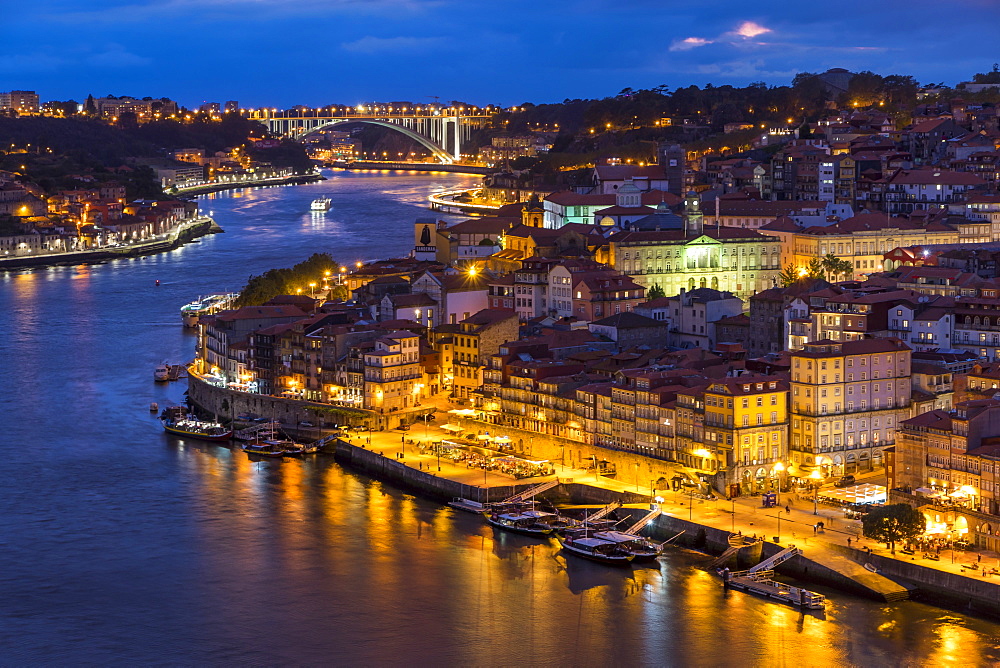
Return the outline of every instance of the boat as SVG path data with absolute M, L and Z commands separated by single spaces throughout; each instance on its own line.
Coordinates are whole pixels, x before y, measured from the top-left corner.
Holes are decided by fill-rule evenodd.
M 616 544 L 622 550 L 630 554 L 638 561 L 652 561 L 662 555 L 662 546 L 646 538 L 619 531 L 610 530 L 592 532 L 593 537 Z
M 149 404 L 149 409 L 151 413 L 155 413 L 158 412 L 159 408 L 157 402 L 153 402 Z
M 180 311 L 183 323 L 185 327 L 193 328 L 197 326 L 201 317 L 207 315 L 211 315 L 230 307 L 238 296 L 236 293 L 216 293 L 198 299 L 181 307 Z
M 245 443 L 241 449 L 249 455 L 255 455 L 264 457 L 279 458 L 287 454 L 285 450 L 277 446 L 273 442 L 267 441 L 257 443 Z
M 333 201 L 328 197 L 321 197 L 311 201 L 310 210 L 314 212 L 324 212 L 330 210 Z
M 261 441 L 261 444 L 273 446 L 274 448 L 282 451 L 285 456 L 296 456 L 304 454 L 305 450 L 304 446 L 289 440 L 272 439 Z
M 601 563 L 612 565 L 627 566 L 636 556 L 628 552 L 615 543 L 592 536 L 575 537 L 571 535 L 558 535 L 557 539 L 564 550 L 577 556 Z
M 198 419 L 191 414 L 179 417 L 164 417 L 162 421 L 163 427 L 166 432 L 176 435 L 201 440 L 215 442 L 227 442 L 231 439 L 232 431 L 215 422 L 203 421 Z
M 170 365 L 165 362 L 159 364 L 154 368 L 153 377 L 155 382 L 165 382 L 169 380 L 170 370 Z
M 557 523 L 560 519 L 558 514 L 535 510 L 527 510 L 516 512 L 491 514 L 487 518 L 488 523 L 497 528 L 519 534 L 533 536 L 546 536 L 552 534 L 557 527 Z

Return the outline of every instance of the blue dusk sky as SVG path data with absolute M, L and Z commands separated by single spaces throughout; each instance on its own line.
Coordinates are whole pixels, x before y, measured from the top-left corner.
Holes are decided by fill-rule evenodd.
M 85 99 L 88 94 L 170 97 L 188 106 L 232 99 L 247 107 L 402 101 L 458 100 L 482 106 L 609 96 L 624 88 L 765 82 L 772 85 L 787 84 L 797 71 L 824 71 L 832 67 L 914 75 L 920 83 L 943 82 L 951 86 L 1000 60 L 995 31 L 1000 29 L 1000 0 L 795 2 L 790 0 L 746 2 L 651 0 L 500 0 L 486 3 L 479 0 L 0 0 L 0 90 L 35 89 L 43 100 Z

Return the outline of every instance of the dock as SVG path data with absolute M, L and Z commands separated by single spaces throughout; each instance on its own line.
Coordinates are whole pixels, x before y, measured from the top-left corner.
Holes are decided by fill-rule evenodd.
M 784 603 L 798 607 L 821 610 L 825 608 L 825 596 L 803 588 L 784 584 L 773 580 L 774 566 L 803 553 L 797 546 L 792 545 L 745 571 L 731 572 L 727 569 L 722 571 L 725 586 L 755 594 Z M 744 537 L 738 536 L 741 541 Z

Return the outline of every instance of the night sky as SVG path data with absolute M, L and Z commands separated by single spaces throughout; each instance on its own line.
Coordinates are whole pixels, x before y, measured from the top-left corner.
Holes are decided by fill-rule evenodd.
M 784 85 L 799 71 L 822 71 L 832 67 L 913 75 L 922 83 L 943 82 L 952 86 L 1000 60 L 995 31 L 1000 30 L 1000 0 L 793 2 L 789 0 L 745 2 L 650 0 L 501 0 L 487 3 L 479 0 L 0 0 L 0 90 L 35 89 L 43 100 L 85 99 L 88 94 L 170 97 L 188 106 L 233 99 L 248 107 L 403 101 L 427 104 L 434 96 L 479 105 L 558 101 L 612 95 L 626 87 L 744 84 L 755 81 Z

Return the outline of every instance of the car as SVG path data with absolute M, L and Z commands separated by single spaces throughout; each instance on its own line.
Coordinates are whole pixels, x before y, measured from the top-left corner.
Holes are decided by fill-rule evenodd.
M 844 487 L 851 486 L 856 484 L 855 476 L 851 475 L 845 475 L 839 480 L 835 483 L 835 487 Z
M 395 428 L 398 430 L 404 431 L 408 431 L 411 427 L 408 425 L 402 424 Z
M 307 421 L 301 421 L 300 420 L 299 425 L 303 427 L 312 427 L 315 425 L 311 422 Z

